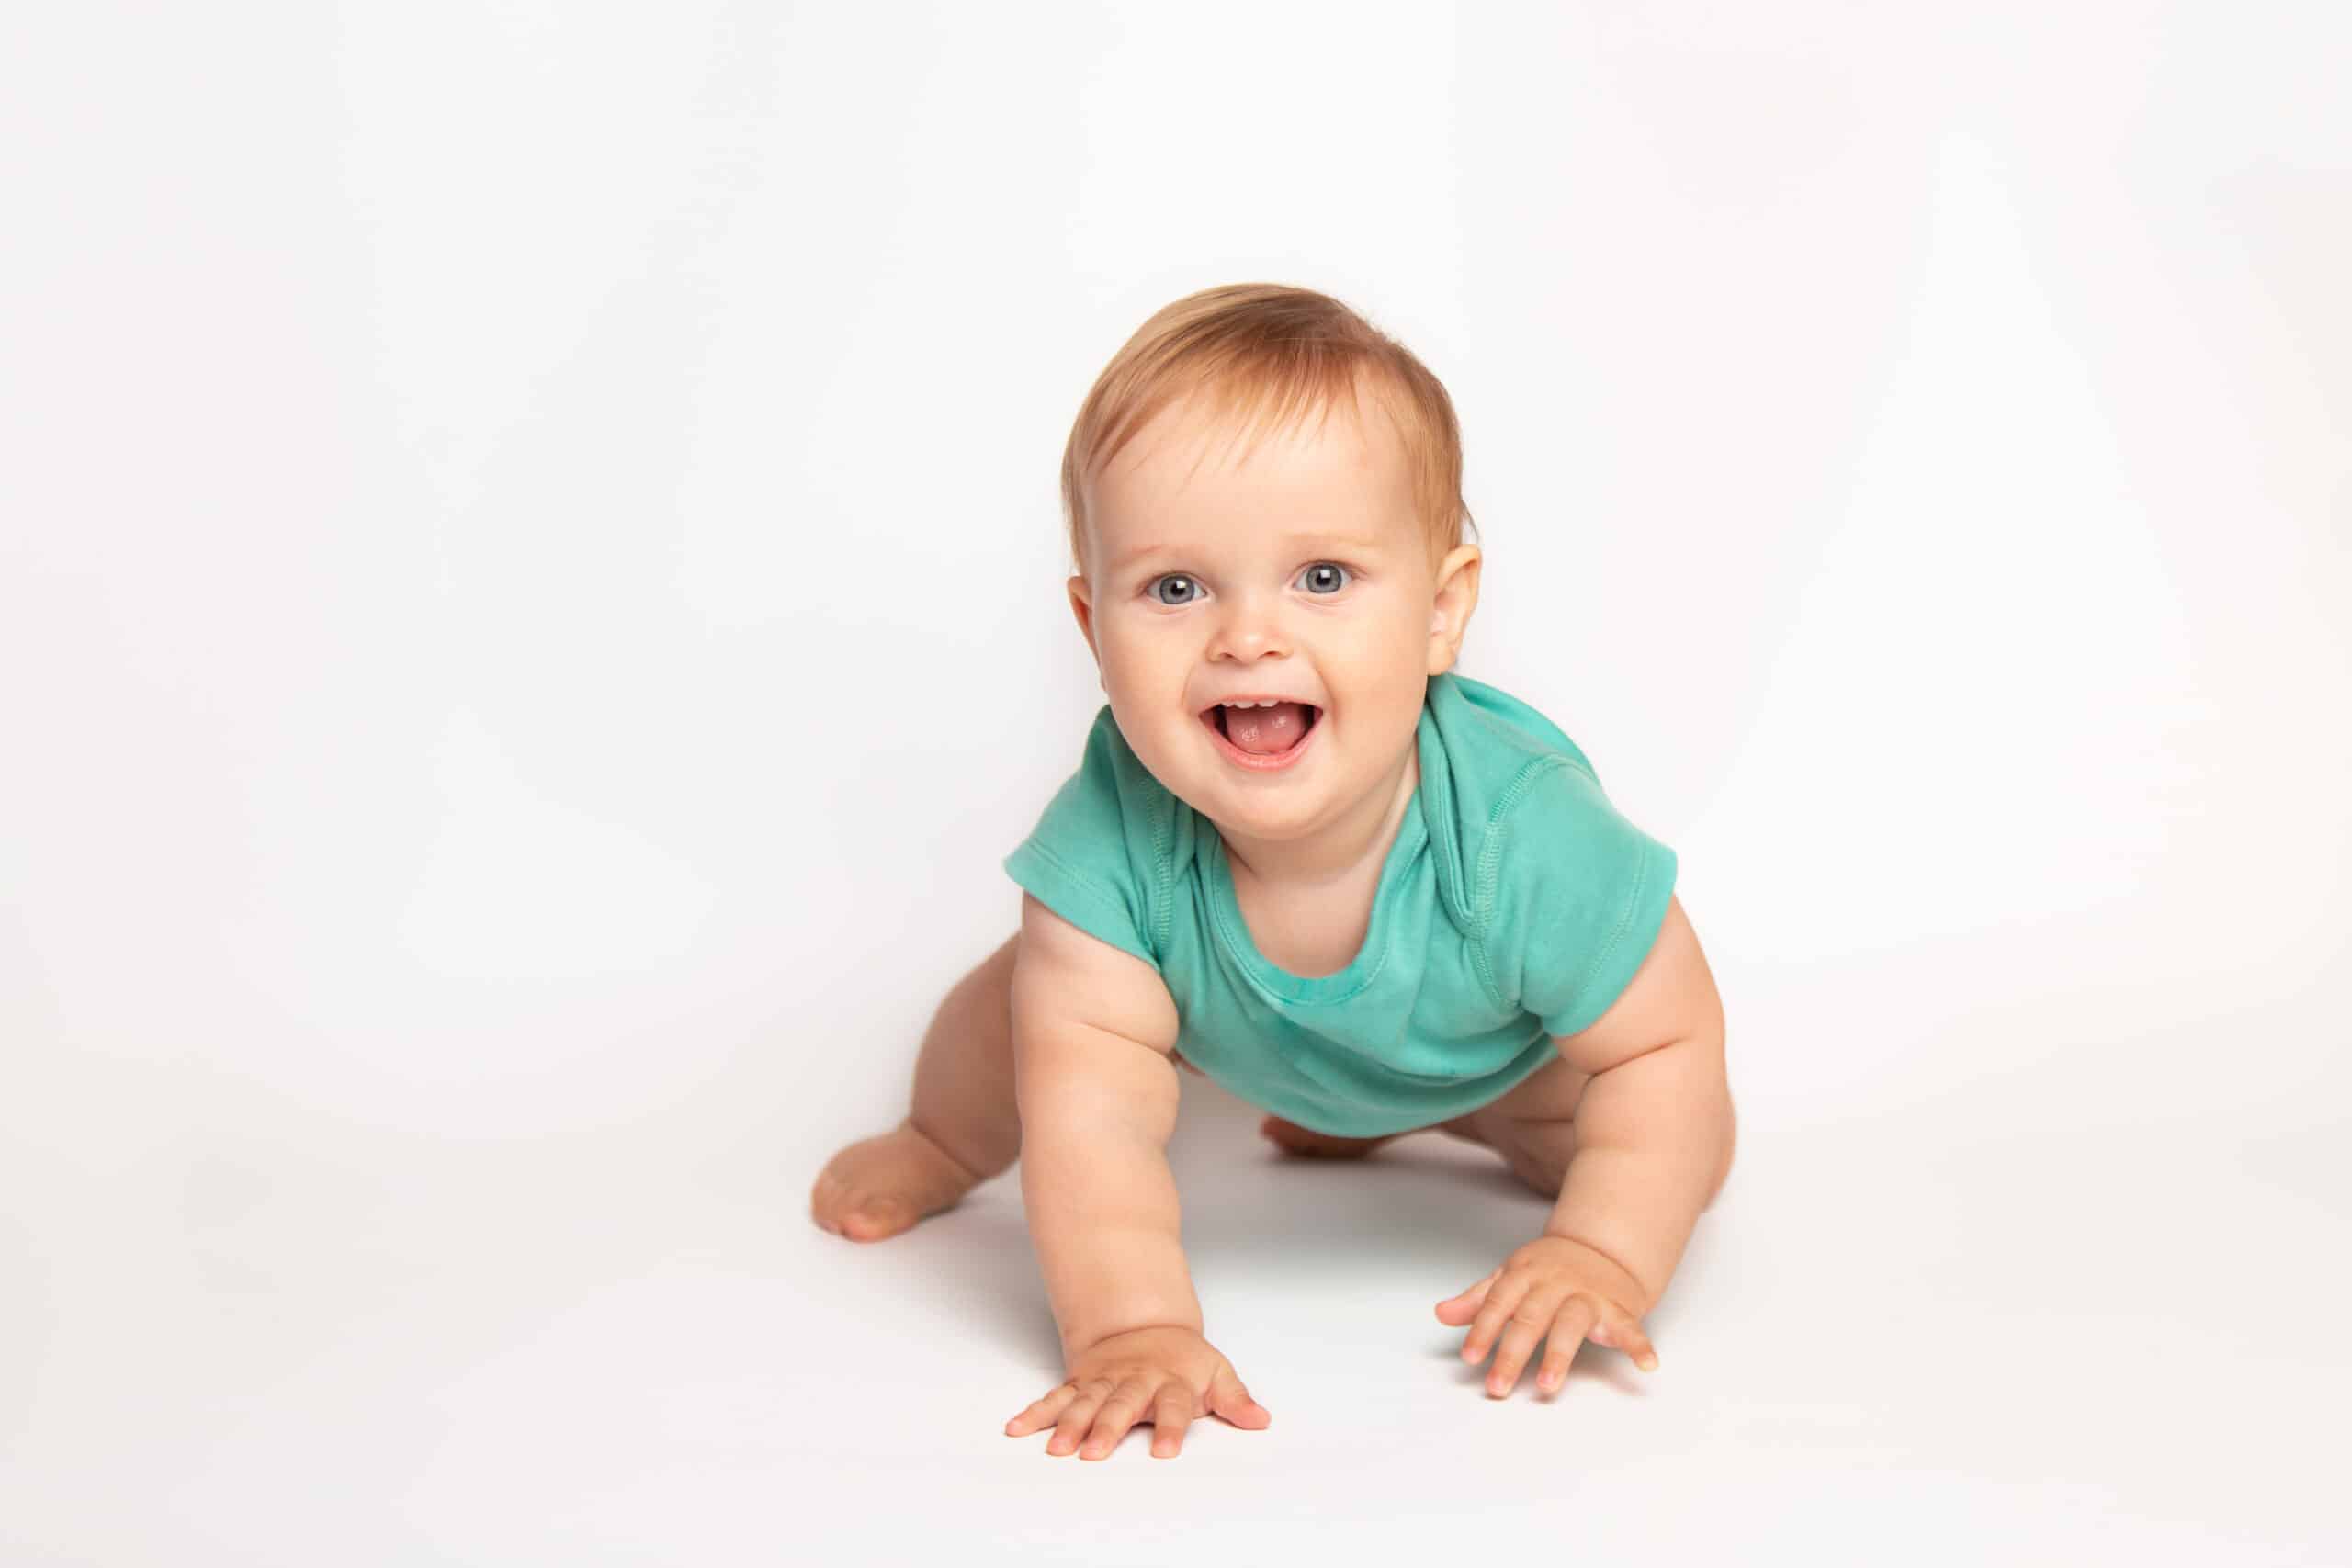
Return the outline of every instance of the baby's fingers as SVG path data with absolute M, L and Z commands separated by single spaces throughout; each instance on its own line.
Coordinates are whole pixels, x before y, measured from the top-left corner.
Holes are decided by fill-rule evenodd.
M 1574 1297 L 1562 1307 L 1561 1318 L 1547 1344 L 1547 1352 L 1537 1377 L 1539 1392 L 1552 1392 L 1561 1387 L 1580 1339 L 1624 1350 L 1645 1371 L 1656 1371 L 1658 1358 L 1637 1320 L 1611 1303 L 1593 1301 L 1597 1323 L 1587 1317 L 1570 1326 L 1566 1321 L 1570 1308 L 1580 1298 Z M 1568 1337 L 1566 1330 L 1574 1325 L 1581 1331 L 1577 1337 Z
M 1533 1287 L 1533 1277 L 1525 1271 L 1507 1273 L 1489 1288 L 1474 1317 L 1461 1353 L 1464 1360 L 1474 1365 L 1484 1360 L 1497 1337 L 1511 1320 L 1521 1303 Z
M 1091 1425 L 1096 1412 L 1114 1392 L 1114 1386 L 1106 1378 L 1092 1378 L 1080 1386 L 1077 1398 L 1065 1408 L 1046 1450 L 1049 1455 L 1063 1456 L 1075 1450 Z
M 1027 1406 L 1008 1422 L 1005 1430 L 1007 1435 L 1021 1436 L 1053 1423 L 1060 1411 L 1077 1395 L 1075 1383 L 1066 1382 Z
M 1172 1380 L 1161 1388 L 1153 1404 L 1154 1437 L 1151 1452 L 1154 1457 L 1173 1457 L 1180 1452 L 1185 1430 L 1195 1413 L 1191 1391 L 1180 1382 Z
M 1455 1324 L 1466 1320 L 1477 1310 L 1487 1292 L 1502 1274 L 1503 1269 L 1498 1267 L 1486 1277 L 1454 1296 L 1436 1303 L 1436 1314 L 1442 1323 Z
M 1576 1294 L 1562 1303 L 1546 1338 L 1546 1350 L 1535 1381 L 1539 1393 L 1557 1390 L 1562 1384 L 1577 1348 L 1592 1330 L 1603 1309 L 1589 1296 Z
M 1091 1434 L 1080 1456 L 1083 1459 L 1100 1459 L 1106 1456 L 1140 1416 L 1150 1399 L 1152 1383 L 1140 1374 L 1127 1378 L 1096 1415 Z
M 1612 1305 L 1603 1315 L 1601 1323 L 1588 1336 L 1596 1343 L 1609 1346 L 1624 1350 L 1643 1371 L 1655 1371 L 1659 1359 L 1638 1320 Z

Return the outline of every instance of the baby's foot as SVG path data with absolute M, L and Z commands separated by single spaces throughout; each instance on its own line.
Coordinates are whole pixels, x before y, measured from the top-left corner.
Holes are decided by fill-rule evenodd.
M 811 1216 L 820 1227 L 854 1241 L 875 1241 L 909 1230 L 926 1216 L 954 1205 L 978 1179 L 908 1121 L 888 1133 L 852 1144 L 836 1154 L 819 1175 L 811 1194 Z
M 1317 1158 L 1361 1158 L 1378 1146 L 1399 1134 L 1395 1134 L 1372 1137 L 1346 1137 L 1312 1131 L 1270 1114 L 1261 1124 L 1261 1132 L 1289 1153 Z

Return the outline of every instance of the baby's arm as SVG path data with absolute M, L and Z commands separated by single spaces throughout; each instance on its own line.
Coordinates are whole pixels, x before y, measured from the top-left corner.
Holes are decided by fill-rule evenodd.
M 1176 1122 L 1181 1090 L 1171 1054 L 1180 1026 L 1165 982 L 1143 961 L 1078 930 L 1026 893 L 1012 996 L 1015 1092 L 1023 1126 L 1021 1180 L 1031 1231 L 1068 1358 L 1106 1335 L 1144 1325 L 1201 1325 L 1201 1313 L 1180 1244 L 1180 1204 L 1164 1151 Z
M 1174 1456 L 1189 1421 L 1206 1412 L 1252 1430 L 1268 1425 L 1272 1415 L 1251 1398 L 1229 1362 L 1202 1335 L 1202 1315 L 1181 1245 L 1179 1197 L 1164 1151 L 1176 1122 L 1181 1090 L 1171 1056 L 1180 1017 L 1164 983 L 1142 960 L 1081 931 L 1025 894 L 1012 998 L 1016 1096 L 1023 1125 L 1022 1187 L 1035 1246 L 1060 1333 L 1067 1378 L 1007 1424 L 1012 1437 L 1055 1424 L 1047 1453 L 1067 1455 L 1085 1440 L 1084 1458 L 1103 1458 L 1138 1421 L 1154 1425 L 1153 1454 Z
M 1658 1359 L 1639 1320 L 1660 1300 L 1702 1213 L 1727 1176 L 1736 1129 L 1724 1064 L 1724 1028 L 1719 996 L 1679 899 L 1671 898 L 1660 931 L 1635 977 L 1599 1021 L 1573 1035 L 1553 1037 L 1564 1058 L 1590 1076 L 1574 1112 L 1572 1153 L 1558 1200 L 1541 1236 L 1521 1247 L 1484 1280 L 1436 1306 L 1441 1322 L 1470 1325 L 1461 1354 L 1474 1365 L 1496 1351 L 1487 1390 L 1507 1394 L 1539 1341 L 1548 1341 L 1537 1379 L 1539 1392 L 1559 1389 L 1581 1338 L 1625 1350 L 1646 1371 Z
M 1636 1309 L 1645 1312 L 1662 1295 L 1698 1220 L 1728 1173 L 1735 1139 L 1734 1110 L 1726 1076 L 1724 1021 L 1720 998 L 1693 929 L 1676 897 L 1645 960 L 1624 991 L 1594 1025 L 1554 1043 L 1570 1064 L 1591 1076 L 1574 1115 L 1575 1146 L 1560 1196 L 1544 1234 L 1577 1240 L 1608 1256 L 1641 1281 L 1647 1299 Z

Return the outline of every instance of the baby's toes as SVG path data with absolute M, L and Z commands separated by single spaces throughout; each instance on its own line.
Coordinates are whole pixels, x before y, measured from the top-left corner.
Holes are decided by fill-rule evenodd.
M 888 1134 L 854 1144 L 835 1156 L 818 1178 L 811 1198 L 812 1214 L 820 1227 L 854 1240 L 876 1241 L 910 1229 L 925 1217 L 955 1204 L 974 1183 L 973 1178 L 928 1138 L 904 1124 Z
M 873 1240 L 881 1239 L 910 1228 L 917 1218 L 912 1205 L 905 1199 L 892 1194 L 882 1193 L 865 1195 L 852 1201 L 842 1218 L 842 1234 L 854 1240 Z
M 867 1179 L 854 1178 L 837 1168 L 829 1168 L 817 1179 L 810 1199 L 811 1217 L 820 1229 L 856 1240 L 878 1239 L 910 1226 L 915 1218 L 902 1197 Z
M 851 1194 L 845 1183 L 840 1176 L 829 1168 L 817 1178 L 812 1187 L 809 1199 L 809 1210 L 812 1220 L 821 1229 L 839 1234 Z

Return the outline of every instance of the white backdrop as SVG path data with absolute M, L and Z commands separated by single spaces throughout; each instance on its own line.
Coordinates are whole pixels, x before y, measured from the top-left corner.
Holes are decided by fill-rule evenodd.
M 8 1562 L 174 1563 L 1273 1560 L 1304 1548 L 1591 1551 L 1607 1560 L 2310 1562 L 2352 1555 L 2333 1490 L 2346 1399 L 2352 714 L 2352 19 L 2327 4 L 1322 6 L 508 4 L 46 8 L 19 18 L 0 72 L 0 1537 Z M 1545 1208 L 1480 1150 L 1424 1136 L 1338 1170 L 1279 1163 L 1245 1106 L 1192 1077 L 1174 1156 L 1209 1333 L 1276 1418 L 1263 1433 L 1196 1423 L 1178 1460 L 1052 1461 L 1001 1423 L 1061 1376 L 1012 1176 L 901 1239 L 858 1247 L 809 1224 L 807 1188 L 827 1154 L 902 1113 L 917 1038 L 944 988 L 1012 930 L 1019 893 L 998 865 L 1071 767 L 1101 693 L 1065 602 L 1056 465 L 1086 385 L 1150 310 L 1196 287 L 1251 279 L 1331 291 L 1409 344 L 1453 390 L 1487 570 L 1461 668 L 1543 706 L 1589 752 L 1616 803 L 1681 855 L 1680 891 L 1725 995 L 1741 1151 L 1651 1326 L 1660 1371 L 1589 1348 L 1559 1400 L 1489 1402 L 1430 1310 L 1539 1229 Z

